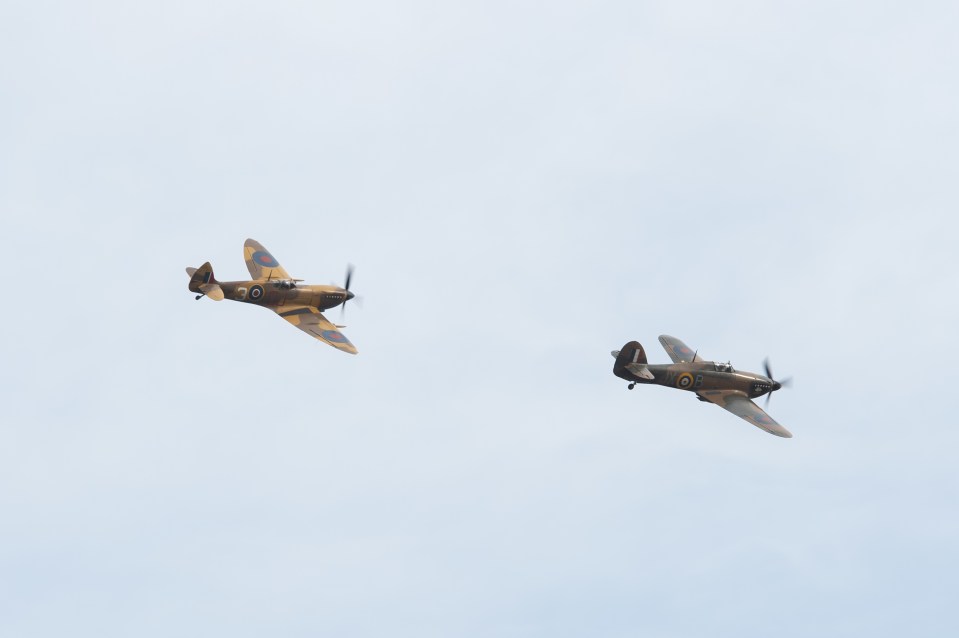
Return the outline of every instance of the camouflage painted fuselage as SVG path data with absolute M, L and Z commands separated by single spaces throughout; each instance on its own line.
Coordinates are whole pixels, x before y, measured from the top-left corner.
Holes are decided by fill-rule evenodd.
M 297 285 L 293 288 L 286 282 L 240 281 L 232 282 L 217 282 L 223 292 L 226 299 L 263 306 L 282 312 L 283 306 L 309 306 L 321 311 L 336 307 L 353 296 L 351 293 L 337 286 L 327 285 Z
M 750 398 L 761 397 L 773 389 L 774 382 L 763 375 L 748 372 L 717 370 L 717 366 L 726 365 L 710 362 L 697 362 L 693 363 L 662 364 L 646 365 L 646 369 L 654 376 L 652 380 L 642 378 L 632 373 L 628 369 L 617 367 L 613 372 L 620 378 L 639 384 L 654 384 L 696 392 L 715 390 L 734 390 L 742 392 Z

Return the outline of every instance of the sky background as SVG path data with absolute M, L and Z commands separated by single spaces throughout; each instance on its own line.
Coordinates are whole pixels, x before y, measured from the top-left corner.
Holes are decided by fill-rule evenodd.
M 78 2 L 0 0 L 0 211 L 7 265 L 0 341 L 0 636 L 604 637 L 954 635 L 959 574 L 959 490 L 953 364 L 959 354 L 956 247 L 959 150 L 959 5 L 953 2 L 462 1 Z M 365 301 L 345 315 L 356 358 L 311 340 L 267 311 L 192 298 L 183 269 L 210 260 L 219 280 L 246 279 L 241 247 L 248 236 L 265 244 L 293 276 L 315 283 L 342 282 L 347 262 L 356 264 L 353 288 Z M 668 361 L 655 339 L 664 332 L 740 369 L 761 371 L 764 356 L 795 386 L 774 395 L 769 410 L 796 438 L 781 440 L 683 392 L 627 385 L 612 375 L 611 350 L 638 339 L 654 362 Z

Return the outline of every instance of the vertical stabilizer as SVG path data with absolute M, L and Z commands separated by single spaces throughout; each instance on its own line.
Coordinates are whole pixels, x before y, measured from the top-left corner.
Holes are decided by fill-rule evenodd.
M 197 269 L 187 267 L 186 271 L 191 277 L 189 284 L 189 290 L 200 294 L 197 298 L 204 295 L 208 295 L 212 299 L 218 301 L 224 298 L 223 292 L 214 276 L 211 264 L 207 262 Z
M 647 359 L 645 351 L 642 345 L 635 341 L 631 341 L 623 346 L 616 354 L 616 359 L 613 370 L 615 375 L 621 378 L 632 381 L 639 379 L 652 380 L 653 376 L 646 367 Z

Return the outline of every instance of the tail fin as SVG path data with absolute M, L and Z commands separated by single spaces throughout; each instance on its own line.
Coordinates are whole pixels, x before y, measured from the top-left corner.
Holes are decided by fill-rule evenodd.
M 189 290 L 204 295 L 208 295 L 211 299 L 218 300 L 223 300 L 223 293 L 214 276 L 211 264 L 207 262 L 200 267 L 196 269 L 188 267 L 186 270 L 191 277 L 189 284 Z
M 186 271 L 191 277 L 189 284 L 189 290 L 196 292 L 201 292 L 200 286 L 204 284 L 214 284 L 218 283 L 215 279 L 210 262 L 206 262 L 200 268 L 187 268 Z
M 649 379 L 653 377 L 645 368 L 647 361 L 646 353 L 641 344 L 635 341 L 631 341 L 624 345 L 622 349 L 613 353 L 616 358 L 614 365 L 613 372 L 618 377 L 633 381 L 638 376 L 645 379 Z

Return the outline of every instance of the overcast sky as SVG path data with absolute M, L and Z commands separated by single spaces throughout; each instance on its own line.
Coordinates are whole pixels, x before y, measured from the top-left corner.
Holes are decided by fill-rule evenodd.
M 959 152 L 959 6 L 954 2 L 461 1 L 77 2 L 0 0 L 0 213 L 8 263 L 0 342 L 0 636 L 456 637 L 943 636 L 959 632 L 954 606 L 959 583 L 959 446 L 952 365 L 959 354 L 956 247 Z M 365 301 L 347 310 L 345 332 L 361 352 L 355 358 L 318 343 L 263 309 L 192 299 L 183 268 L 211 261 L 218 280 L 246 279 L 241 245 L 248 236 L 265 244 L 293 276 L 315 283 L 342 282 L 347 262 L 357 264 L 352 287 Z M 656 363 L 669 361 L 655 339 L 664 332 L 740 369 L 761 371 L 764 356 L 795 384 L 774 396 L 768 411 L 796 437 L 781 440 L 683 392 L 627 385 L 612 375 L 611 350 L 638 339 Z

